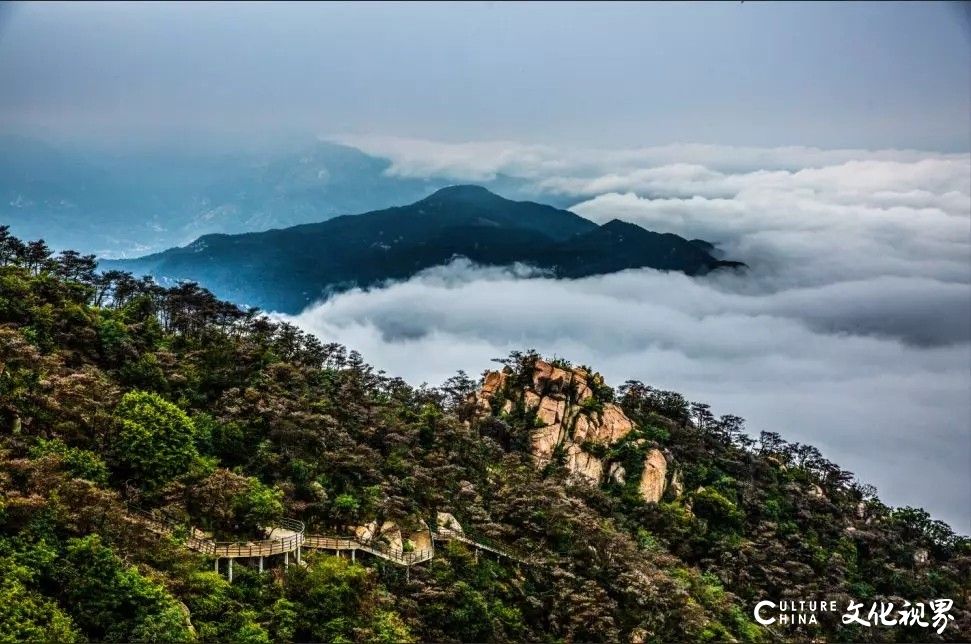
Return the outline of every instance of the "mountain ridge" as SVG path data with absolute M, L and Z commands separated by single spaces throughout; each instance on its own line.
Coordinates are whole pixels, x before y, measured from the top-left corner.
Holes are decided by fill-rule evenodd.
M 511 201 L 481 186 L 461 184 L 444 187 L 414 203 L 289 227 L 233 235 L 220 233 L 203 236 L 186 245 L 132 260 L 103 260 L 102 267 L 149 274 L 164 281 L 196 281 L 227 300 L 291 314 L 337 290 L 355 286 L 366 287 L 396 279 L 407 279 L 423 269 L 447 263 L 459 255 L 484 266 L 520 262 L 551 270 L 558 277 L 573 278 L 644 267 L 678 271 L 697 276 L 719 268 L 745 266 L 741 263 L 718 260 L 702 245 L 670 233 L 658 233 L 615 219 L 600 226 L 570 211 L 530 201 Z

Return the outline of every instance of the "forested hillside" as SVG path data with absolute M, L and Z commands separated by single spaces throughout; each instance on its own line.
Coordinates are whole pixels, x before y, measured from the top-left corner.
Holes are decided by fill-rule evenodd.
M 611 389 L 593 370 L 523 352 L 510 355 L 484 383 L 459 374 L 439 388 L 415 387 L 369 367 L 357 353 L 226 303 L 191 283 L 169 288 L 119 272 L 96 274 L 94 258 L 67 252 L 53 257 L 42 242 L 22 243 L 0 226 L 0 641 L 591 641 L 970 640 L 971 542 L 917 508 L 892 509 L 815 449 L 766 432 L 750 439 L 741 419 L 635 381 Z M 237 564 L 232 583 L 214 570 L 212 559 L 186 548 L 186 532 L 163 535 L 140 519 L 135 509 L 164 512 L 219 539 L 249 540 L 287 516 L 320 533 L 343 533 L 375 521 L 412 532 L 445 511 L 490 542 L 528 556 L 528 563 L 478 553 L 458 540 L 439 546 L 434 559 L 406 569 L 360 553 L 355 560 L 306 551 L 303 566 L 268 561 L 265 571 Z M 952 620 L 941 633 L 922 625 L 864 628 L 828 614 L 819 625 L 761 627 L 752 620 L 752 608 L 758 599 L 836 599 L 842 612 L 849 601 L 915 601 L 953 598 Z M 583 386 L 555 393 L 538 373 L 556 368 Z M 643 472 L 664 462 L 663 473 L 654 481 Z

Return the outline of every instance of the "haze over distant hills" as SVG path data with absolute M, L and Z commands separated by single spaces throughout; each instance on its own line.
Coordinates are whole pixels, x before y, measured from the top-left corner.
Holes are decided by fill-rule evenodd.
M 112 152 L 77 146 L 56 147 L 37 140 L 15 136 L 0 136 L 0 222 L 10 225 L 13 233 L 25 239 L 44 238 L 55 250 L 68 248 L 105 257 L 134 257 L 189 242 L 208 233 L 241 233 L 322 221 L 341 214 L 357 213 L 414 201 L 454 181 L 443 178 L 408 178 L 388 174 L 391 161 L 367 154 L 355 148 L 322 141 L 264 152 L 210 152 L 155 148 Z M 488 185 L 515 195 L 521 181 L 499 176 Z
M 571 212 L 538 203 L 510 201 L 478 185 L 450 186 L 412 204 L 283 229 L 237 235 L 206 235 L 186 246 L 132 260 L 103 261 L 101 267 L 129 270 L 137 274 L 150 274 L 162 281 L 192 280 L 237 303 L 284 312 L 295 312 L 331 293 L 357 286 L 368 286 L 391 279 L 402 279 L 460 256 L 485 265 L 504 265 L 519 262 L 546 269 L 557 277 L 580 277 L 640 267 L 677 271 L 692 275 L 741 264 L 716 260 L 713 245 L 701 240 L 689 241 L 676 235 L 652 232 L 614 219 L 600 226 Z

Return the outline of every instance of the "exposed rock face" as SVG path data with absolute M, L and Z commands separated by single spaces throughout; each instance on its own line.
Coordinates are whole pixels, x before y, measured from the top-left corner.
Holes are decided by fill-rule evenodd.
M 538 466 L 544 467 L 559 450 L 565 456 L 565 465 L 575 480 L 597 485 L 607 476 L 621 484 L 626 483 L 626 473 L 623 467 L 614 462 L 607 471 L 607 463 L 595 454 L 603 453 L 634 430 L 634 424 L 617 404 L 610 402 L 599 404 L 584 404 L 603 383 L 602 377 L 577 368 L 565 369 L 540 360 L 535 363 L 530 384 L 518 391 L 509 391 L 509 380 L 512 373 L 508 368 L 498 372 L 490 372 L 485 375 L 483 386 L 475 396 L 475 407 L 480 414 L 491 414 L 493 399 L 501 393 L 508 397 L 502 411 L 511 411 L 514 407 L 512 399 L 521 401 L 526 410 L 534 412 L 538 426 L 531 435 L 531 453 Z M 653 450 L 646 455 L 644 474 L 638 486 L 645 501 L 656 502 L 664 492 L 667 463 L 661 451 Z M 643 446 L 643 441 L 637 441 L 636 445 Z
M 362 542 L 381 541 L 393 549 L 403 550 L 403 540 L 400 528 L 394 522 L 386 521 L 379 527 L 375 520 L 365 525 L 355 527 L 354 532 L 357 539 Z
M 645 501 L 652 502 L 658 502 L 664 493 L 665 487 L 667 467 L 667 463 L 666 459 L 661 451 L 657 449 L 651 449 L 645 457 L 644 466 L 644 471 L 639 486 L 640 494 Z
M 476 399 L 476 405 L 478 410 L 483 413 L 489 413 L 491 410 L 490 401 L 504 386 L 509 374 L 505 371 L 495 371 L 487 374 L 479 394 Z
M 561 441 L 561 427 L 557 424 L 553 424 L 537 429 L 532 436 L 532 452 L 534 457 L 540 462 L 545 463 L 551 460 L 555 448 Z
M 419 552 L 427 550 L 431 550 L 433 546 L 431 534 L 428 526 L 423 519 L 419 529 L 408 536 L 408 539 L 412 544 L 415 550 Z
M 678 498 L 684 493 L 684 486 L 681 477 L 681 470 L 676 468 L 672 474 L 670 486 L 675 497 Z
M 566 465 L 574 477 L 595 485 L 599 483 L 603 477 L 603 462 L 598 458 L 584 451 L 575 443 L 571 442 L 565 447 L 566 461 Z
M 451 513 L 443 512 L 438 512 L 436 519 L 437 529 L 441 531 L 449 531 L 464 534 L 463 528 Z
M 620 485 L 624 485 L 626 481 L 626 471 L 624 467 L 618 463 L 614 463 L 609 467 L 608 475 L 610 479 Z

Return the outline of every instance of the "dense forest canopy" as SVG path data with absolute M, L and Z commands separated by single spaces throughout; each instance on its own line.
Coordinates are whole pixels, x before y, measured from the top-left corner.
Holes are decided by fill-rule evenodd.
M 887 508 L 875 493 L 810 446 L 787 442 L 775 432 L 748 437 L 741 419 L 639 382 L 599 386 L 589 405 L 617 404 L 634 423 L 633 438 L 617 449 L 658 449 L 676 466 L 682 480 L 656 503 L 647 503 L 624 485 L 580 485 L 555 461 L 539 469 L 524 446 L 537 419 L 519 408 L 481 417 L 472 402 L 479 383 L 461 372 L 438 388 L 413 386 L 369 367 L 357 353 L 226 303 L 191 282 L 168 288 L 121 271 L 96 272 L 95 258 L 68 251 L 54 256 L 42 241 L 22 242 L 0 229 L 0 641 L 308 641 L 766 641 L 815 638 L 837 641 L 971 640 L 971 542 L 918 508 Z M 450 542 L 430 561 L 406 572 L 377 560 L 306 553 L 307 567 L 271 565 L 264 574 L 240 564 L 232 583 L 212 569 L 212 561 L 181 546 L 184 535 L 158 536 L 132 514 L 133 507 L 157 509 L 221 538 L 248 538 L 283 516 L 299 518 L 312 530 L 337 532 L 375 520 L 413 529 L 444 510 L 481 535 L 531 556 L 532 565 L 476 555 L 462 543 Z M 920 601 L 950 597 L 954 620 L 941 632 L 918 625 L 865 628 L 825 614 L 817 625 L 761 627 L 751 616 L 758 599 L 823 599 L 847 602 Z M 528 377 L 539 356 L 521 351 L 504 358 L 512 386 Z

